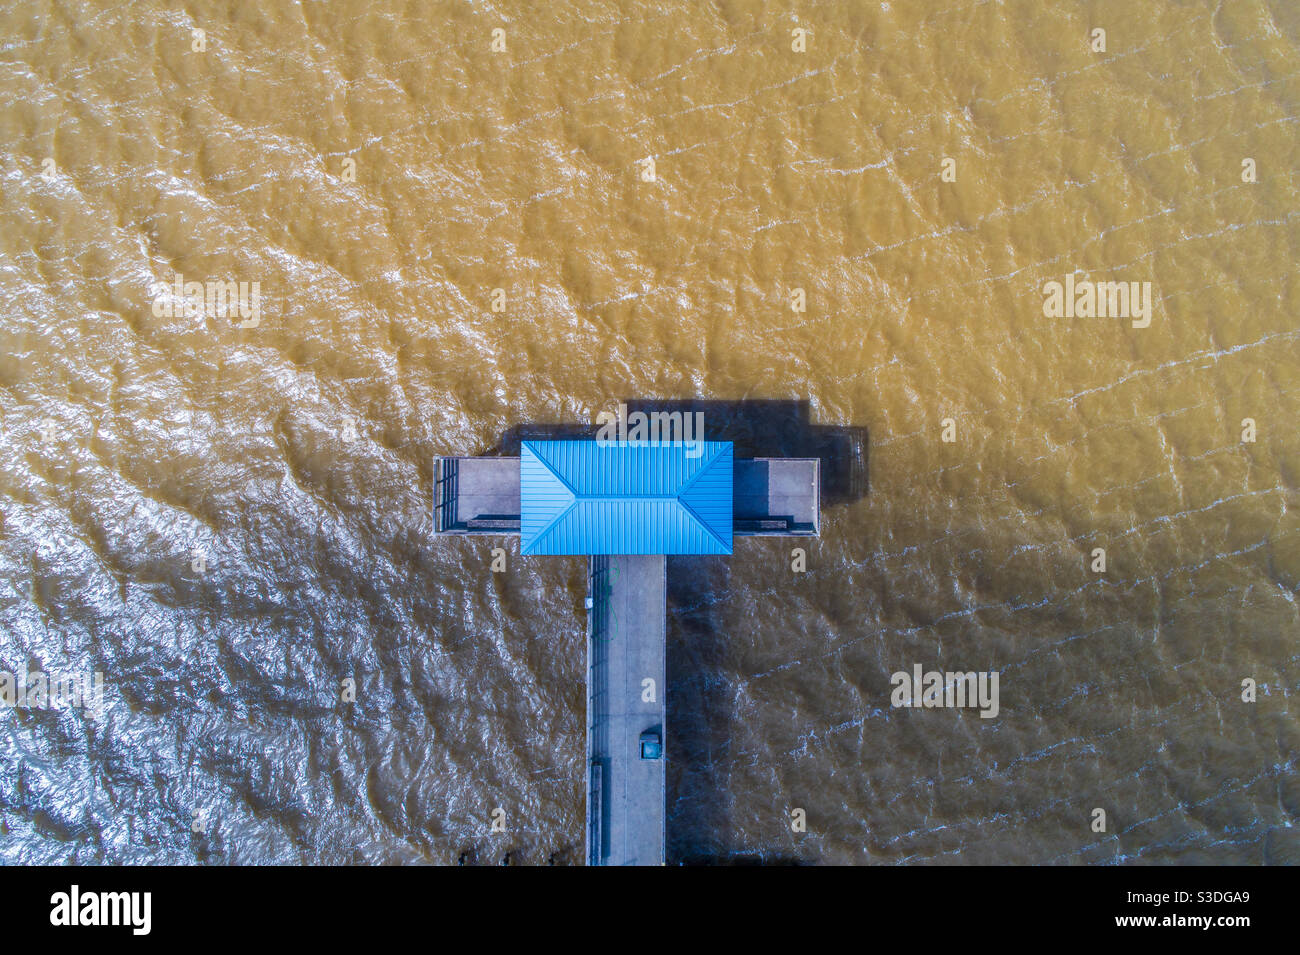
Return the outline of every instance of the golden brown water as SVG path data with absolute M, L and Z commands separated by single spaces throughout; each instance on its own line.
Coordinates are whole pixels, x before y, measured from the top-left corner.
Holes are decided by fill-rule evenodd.
M 1257 862 L 1298 860 L 1297 719 L 1288 702 L 1298 683 L 1300 327 L 1296 259 L 1300 7 L 1288 2 L 978 2 L 633 4 L 9 2 L 0 13 L 0 282 L 3 406 L 0 440 L 0 670 L 103 670 L 107 714 L 0 712 L 0 861 L 318 862 L 581 859 L 584 706 L 583 561 L 512 558 L 507 575 L 488 573 L 490 542 L 432 540 L 432 456 L 482 453 L 523 422 L 591 421 L 626 397 L 807 400 L 815 422 L 870 430 L 870 494 L 828 507 L 805 576 L 790 572 L 789 541 L 740 541 L 731 561 L 680 561 L 670 642 L 670 859 L 884 862 Z M 1001 714 L 889 708 L 890 673 L 913 666 L 1001 671 Z M 1153 284 L 1150 327 L 1121 318 L 1045 318 L 1043 284 L 1072 274 Z M 260 282 L 260 320 L 155 315 L 152 285 L 183 280 Z M 492 808 L 506 808 L 507 834 L 488 833 Z M 790 808 L 807 809 L 808 833 L 790 832 Z M 1089 829 L 1093 807 L 1107 809 L 1107 832 Z M 357 680 L 356 703 L 338 701 L 346 677 Z

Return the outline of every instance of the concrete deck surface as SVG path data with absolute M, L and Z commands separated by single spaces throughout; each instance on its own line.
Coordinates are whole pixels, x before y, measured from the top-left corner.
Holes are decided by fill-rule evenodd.
M 599 841 L 599 852 L 589 852 L 589 858 L 605 865 L 662 865 L 665 860 L 665 762 L 671 755 L 671 743 L 665 733 L 666 558 L 662 556 L 612 556 L 592 559 L 592 567 L 605 567 L 604 576 L 595 574 L 596 588 L 604 587 L 604 594 L 596 594 L 593 612 L 601 615 L 601 626 L 593 626 L 589 654 L 589 757 L 599 764 L 601 805 L 589 807 L 589 814 L 599 811 L 599 825 L 588 829 Z M 664 754 L 659 760 L 641 760 L 638 739 L 647 729 L 659 732 Z M 653 681 L 653 699 L 648 699 L 647 679 Z
M 457 493 L 453 503 L 452 513 L 445 517 L 446 529 L 453 532 L 467 530 L 471 521 L 519 521 L 521 510 L 520 471 L 519 458 L 493 458 L 475 457 L 443 459 L 448 463 L 453 464 L 457 470 L 456 483 Z M 518 533 L 517 523 L 512 532 Z
M 758 458 L 754 459 L 737 459 L 734 464 L 733 493 L 733 512 L 738 534 L 765 532 L 751 526 L 756 522 L 785 520 L 789 523 L 785 529 L 771 528 L 766 533 L 793 533 L 816 534 L 819 529 L 819 460 L 815 458 L 804 459 L 782 458 Z

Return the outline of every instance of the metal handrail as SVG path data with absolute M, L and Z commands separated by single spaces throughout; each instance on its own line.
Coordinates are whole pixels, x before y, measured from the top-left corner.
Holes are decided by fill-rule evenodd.
M 458 495 L 458 462 L 453 458 L 440 458 L 437 462 L 435 477 L 434 508 L 435 532 L 443 532 L 450 529 L 452 522 L 448 522 L 448 513 L 454 514 L 454 504 Z
M 603 766 L 597 754 L 607 751 L 608 743 L 604 726 L 594 717 L 600 710 L 598 703 L 606 694 L 603 666 L 607 651 L 604 638 L 607 625 L 606 611 L 609 598 L 608 575 L 608 557 L 593 556 L 589 565 L 588 584 L 588 595 L 591 605 L 588 615 L 587 628 L 589 660 L 588 687 L 588 759 L 590 775 L 588 797 L 588 860 L 590 865 L 600 865 L 603 858 L 604 824 L 602 809 L 603 791 Z

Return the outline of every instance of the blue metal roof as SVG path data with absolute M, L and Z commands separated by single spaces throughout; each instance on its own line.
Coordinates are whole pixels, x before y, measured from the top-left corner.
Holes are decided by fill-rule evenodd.
M 732 554 L 733 470 L 731 442 L 600 442 L 592 440 L 524 441 L 521 448 L 521 553 L 525 555 L 557 555 Z

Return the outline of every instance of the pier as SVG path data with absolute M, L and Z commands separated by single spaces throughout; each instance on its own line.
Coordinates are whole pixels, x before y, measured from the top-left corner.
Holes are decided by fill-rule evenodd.
M 673 757 L 672 734 L 666 718 L 667 555 L 680 554 L 733 554 L 733 538 L 753 536 L 815 537 L 820 531 L 821 471 L 819 458 L 772 457 L 733 459 L 731 442 L 608 442 L 564 439 L 522 441 L 518 457 L 445 457 L 435 460 L 434 523 L 438 535 L 519 535 L 522 556 L 570 555 L 587 557 L 587 713 L 586 858 L 590 865 L 661 865 L 666 861 L 666 762 Z

